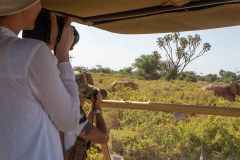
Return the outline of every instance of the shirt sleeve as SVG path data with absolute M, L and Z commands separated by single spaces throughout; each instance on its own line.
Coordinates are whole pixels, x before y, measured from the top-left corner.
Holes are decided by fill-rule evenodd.
M 84 122 L 79 124 L 73 131 L 64 133 L 64 147 L 66 151 L 70 149 L 74 144 L 77 138 L 80 134 L 85 125 L 90 121 L 87 120 L 85 121 Z
M 89 121 L 88 121 L 85 113 L 83 109 L 81 107 L 80 109 L 81 113 L 80 114 L 80 118 L 79 125 L 71 132 L 66 132 L 64 135 L 64 143 L 65 151 L 69 150 L 74 144 L 77 138 L 78 137 L 85 126 Z
M 70 63 L 68 62 L 57 63 L 56 57 L 52 54 L 50 50 L 47 46 L 43 44 L 37 50 L 33 58 L 29 67 L 28 78 L 28 82 L 35 96 L 45 111 L 49 116 L 52 121 L 59 130 L 64 132 L 73 130 L 79 123 L 80 116 L 80 112 L 79 107 L 80 106 L 78 88 L 77 83 L 76 85 L 74 74 Z

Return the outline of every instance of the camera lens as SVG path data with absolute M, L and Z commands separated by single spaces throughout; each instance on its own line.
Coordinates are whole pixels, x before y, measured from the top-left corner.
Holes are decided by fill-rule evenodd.
M 73 48 L 78 42 L 80 38 L 79 34 L 75 27 L 74 26 L 70 26 L 73 28 L 74 32 L 74 41 L 70 49 L 72 50 Z

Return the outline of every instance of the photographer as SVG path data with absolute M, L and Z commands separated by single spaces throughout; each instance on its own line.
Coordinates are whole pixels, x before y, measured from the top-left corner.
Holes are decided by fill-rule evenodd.
M 87 73 L 82 74 L 78 73 L 75 79 L 78 85 L 80 96 L 81 101 L 80 109 L 81 113 L 80 114 L 80 120 L 78 125 L 72 132 L 67 132 L 63 135 L 60 131 L 61 141 L 62 139 L 63 150 L 68 150 L 65 153 L 65 157 L 70 155 L 70 160 L 72 156 L 79 159 L 84 159 L 86 156 L 87 140 L 99 143 L 104 143 L 108 141 L 108 135 L 106 126 L 101 114 L 101 109 L 99 105 L 102 96 L 98 93 L 102 93 L 104 92 L 99 92 L 97 88 L 87 83 L 93 83 L 92 79 L 88 79 Z M 57 16 L 53 13 L 45 9 L 42 9 L 36 21 L 36 26 L 33 30 L 29 31 L 25 30 L 23 32 L 23 37 L 38 39 L 44 41 L 48 45 L 50 49 L 54 50 L 55 53 L 58 48 L 58 45 L 62 44 L 62 41 L 59 42 L 59 37 L 64 37 L 63 23 L 68 24 L 69 22 L 65 20 L 63 16 Z M 72 37 L 73 41 L 68 41 L 69 43 L 64 44 L 72 47 L 79 41 L 79 36 L 75 28 L 71 26 Z M 92 107 L 86 117 L 82 108 L 83 105 L 86 98 L 91 99 L 92 103 Z M 96 117 L 96 127 L 92 125 L 94 117 Z M 84 154 L 78 155 L 79 151 Z M 58 53 L 54 55 L 58 57 Z M 54 43 L 49 43 L 49 41 L 52 42 Z M 69 56 L 63 57 L 68 58 Z
M 79 124 L 80 115 L 79 106 L 80 104 L 78 95 L 79 95 L 72 68 L 69 62 L 69 50 L 73 41 L 73 30 L 70 25 L 71 21 L 67 19 L 64 25 L 61 39 L 56 46 L 55 43 L 57 32 L 56 23 L 54 15 L 51 16 L 52 29 L 55 31 L 47 45 L 39 40 L 24 38 L 18 38 L 17 36 L 22 29 L 34 29 L 35 21 L 41 9 L 41 5 L 40 0 L 5 0 L 0 2 L 0 86 L 1 90 L 0 95 L 0 160 L 63 160 L 63 156 L 59 134 L 58 130 L 66 132 L 71 131 Z M 52 53 L 48 46 L 55 48 L 56 58 Z
M 108 131 L 104 120 L 102 116 L 102 111 L 100 106 L 100 102 L 103 96 L 103 98 L 105 98 L 107 93 L 106 94 L 105 90 L 100 90 L 94 86 L 93 87 L 93 82 L 91 77 L 90 80 L 89 80 L 85 73 L 75 73 L 76 79 L 76 81 L 79 87 L 80 99 L 80 108 L 84 113 L 83 108 L 86 99 L 90 99 L 91 101 L 91 107 L 88 112 L 87 116 L 83 115 L 80 120 L 80 125 L 72 132 L 65 133 L 64 138 L 64 149 L 66 150 L 64 154 L 64 159 L 67 160 L 85 160 L 87 155 L 86 152 L 89 146 L 89 141 L 97 143 L 107 143 L 108 141 Z M 94 117 L 96 122 L 96 126 L 93 125 Z M 85 123 L 84 127 L 81 126 Z

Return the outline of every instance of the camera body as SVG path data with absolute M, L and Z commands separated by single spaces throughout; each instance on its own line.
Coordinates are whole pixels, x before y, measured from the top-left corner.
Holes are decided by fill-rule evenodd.
M 32 30 L 23 30 L 22 35 L 23 38 L 31 38 L 40 40 L 45 42 L 48 43 L 50 42 L 51 29 L 50 12 L 49 10 L 43 9 L 42 9 L 38 16 L 36 20 L 34 29 Z M 56 45 L 61 39 L 61 38 L 65 22 L 65 18 L 62 16 L 57 16 L 58 33 L 57 38 Z M 70 49 L 73 49 L 74 45 L 79 41 L 79 35 L 77 31 L 74 26 L 70 26 L 74 29 L 74 41 Z

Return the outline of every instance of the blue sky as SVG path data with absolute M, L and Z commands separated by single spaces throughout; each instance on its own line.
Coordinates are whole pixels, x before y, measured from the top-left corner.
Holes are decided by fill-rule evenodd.
M 153 34 L 131 35 L 117 34 L 87 26 L 77 24 L 73 22 L 73 24 L 77 29 L 80 34 L 80 41 L 75 47 L 71 54 L 74 58 L 70 62 L 75 66 L 83 66 L 91 68 L 97 65 L 100 65 L 104 67 L 110 67 L 111 69 L 118 70 L 124 67 L 128 67 L 133 63 L 135 58 L 139 57 L 142 54 L 151 54 L 155 50 L 159 51 L 159 53 L 164 53 L 158 47 L 156 42 L 157 38 L 162 36 L 165 34 Z M 228 70 L 234 72 L 240 70 L 240 52 L 239 54 L 240 46 L 240 29 L 239 25 L 234 27 L 230 27 L 215 29 L 197 31 L 189 32 L 182 32 L 181 35 L 190 35 L 199 34 L 201 37 L 203 42 L 209 42 L 212 47 L 210 51 L 206 54 L 192 62 L 186 69 L 187 70 L 195 71 L 198 74 L 218 73 L 220 69 Z

